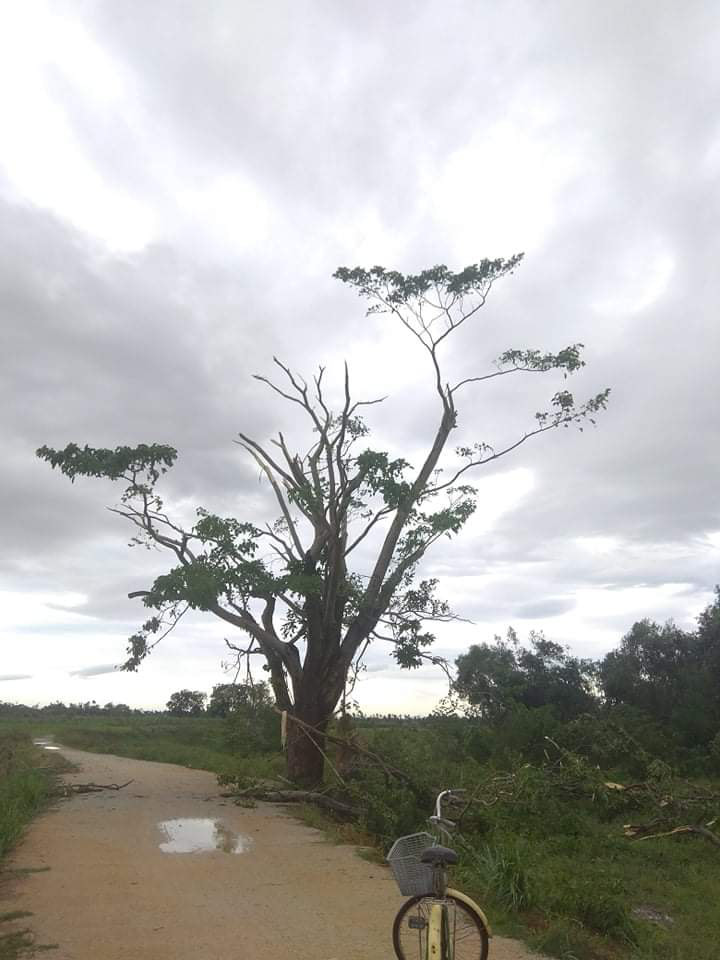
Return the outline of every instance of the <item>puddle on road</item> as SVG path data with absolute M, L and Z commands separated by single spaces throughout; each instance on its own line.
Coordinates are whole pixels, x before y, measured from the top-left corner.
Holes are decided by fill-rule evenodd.
M 253 841 L 251 837 L 237 833 L 229 829 L 220 819 L 204 818 L 179 818 L 157 823 L 159 828 L 166 839 L 159 846 L 162 851 L 168 853 L 199 853 L 217 850 L 227 853 L 236 854 L 247 852 Z

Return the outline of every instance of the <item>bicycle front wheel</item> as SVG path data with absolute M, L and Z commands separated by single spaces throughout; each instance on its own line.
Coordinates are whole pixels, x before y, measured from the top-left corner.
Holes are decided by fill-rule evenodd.
M 456 960 L 486 960 L 489 948 L 489 937 L 487 929 L 481 917 L 466 904 L 449 894 L 444 900 L 447 907 L 447 929 L 450 941 L 454 946 L 451 956 Z M 405 903 L 396 916 L 393 927 L 393 946 L 398 960 L 425 960 L 427 953 L 427 942 L 431 907 L 438 901 L 431 896 L 416 896 Z

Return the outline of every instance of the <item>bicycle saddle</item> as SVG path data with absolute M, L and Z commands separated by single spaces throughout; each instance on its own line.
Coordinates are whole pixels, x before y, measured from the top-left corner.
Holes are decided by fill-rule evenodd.
M 434 866 L 439 865 L 445 866 L 458 863 L 459 858 L 457 853 L 453 849 L 438 845 L 434 845 L 423 850 L 420 856 L 421 862 Z

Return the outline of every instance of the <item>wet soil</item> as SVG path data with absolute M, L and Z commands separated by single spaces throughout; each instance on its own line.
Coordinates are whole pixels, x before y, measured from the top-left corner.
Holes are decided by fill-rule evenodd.
M 39 942 L 58 944 L 49 956 L 60 960 L 249 960 L 392 960 L 391 930 L 393 918 L 403 900 L 386 868 L 363 861 L 352 847 L 329 844 L 319 831 L 303 826 L 272 804 L 244 810 L 219 797 L 213 774 L 172 765 L 87 753 L 61 747 L 61 751 L 77 768 L 67 782 L 132 783 L 122 791 L 75 795 L 37 819 L 13 855 L 0 896 L 0 912 L 19 910 L 32 912 L 29 922 Z M 520 943 L 495 937 L 491 943 L 491 960 L 533 960 Z

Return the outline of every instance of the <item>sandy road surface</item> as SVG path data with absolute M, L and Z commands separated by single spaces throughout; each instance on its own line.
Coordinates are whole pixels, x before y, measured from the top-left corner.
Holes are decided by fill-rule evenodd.
M 300 824 L 268 804 L 247 811 L 219 798 L 214 775 L 171 765 L 61 749 L 81 769 L 67 779 L 77 782 L 121 783 L 133 778 L 134 782 L 122 791 L 75 796 L 39 818 L 16 850 L 11 868 L 51 868 L 42 872 L 14 874 L 15 879 L 2 886 L 0 911 L 27 910 L 39 943 L 59 944 L 50 955 L 57 960 L 340 960 L 393 960 L 390 932 L 394 915 L 402 901 L 387 870 L 360 859 L 352 847 L 331 845 L 317 831 Z M 533 960 L 520 944 L 497 937 L 491 941 L 491 960 Z M 161 847 L 173 842 L 186 846 L 205 827 L 205 835 L 221 848 L 202 853 L 165 852 Z M 181 825 L 158 826 L 181 817 Z M 205 819 L 204 826 L 187 822 L 191 818 Z

